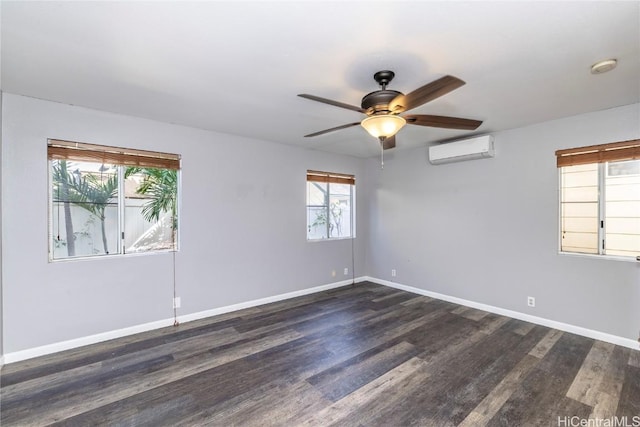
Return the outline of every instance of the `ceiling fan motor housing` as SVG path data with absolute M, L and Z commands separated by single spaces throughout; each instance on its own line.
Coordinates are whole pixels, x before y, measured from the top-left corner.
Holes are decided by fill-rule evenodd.
M 399 95 L 403 93 L 392 90 L 377 90 L 379 91 L 372 92 L 364 96 L 361 103 L 361 108 L 365 110 L 368 115 L 379 114 L 389 114 L 388 106 L 391 101 Z

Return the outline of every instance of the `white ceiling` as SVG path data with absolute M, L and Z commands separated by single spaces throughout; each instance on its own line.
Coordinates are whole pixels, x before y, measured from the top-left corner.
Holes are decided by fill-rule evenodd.
M 414 110 L 410 113 L 447 115 L 483 120 L 483 125 L 474 132 L 407 126 L 398 134 L 396 151 L 449 139 L 519 127 L 556 118 L 640 102 L 640 2 L 398 2 L 319 2 L 309 1 L 287 2 L 56 2 L 1 1 L 1 89 L 6 92 L 327 151 L 365 157 L 379 154 L 378 143 L 359 126 L 313 138 L 302 138 L 305 134 L 363 119 L 359 113 L 296 97 L 303 92 L 359 106 L 362 96 L 378 88 L 371 75 L 378 70 L 391 69 L 397 76 L 388 87 L 405 93 L 449 73 L 467 82 L 465 86 Z M 608 74 L 590 75 L 590 65 L 606 58 L 618 58 L 618 67 Z

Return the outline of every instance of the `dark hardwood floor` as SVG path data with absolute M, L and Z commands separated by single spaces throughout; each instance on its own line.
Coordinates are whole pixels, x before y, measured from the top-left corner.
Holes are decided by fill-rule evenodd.
M 153 331 L 5 366 L 1 374 L 1 426 L 63 425 L 176 426 L 330 426 L 447 426 L 452 425 L 569 426 L 571 416 L 579 419 L 625 417 L 628 424 L 640 419 L 640 352 L 513 319 L 365 282 L 350 286 Z

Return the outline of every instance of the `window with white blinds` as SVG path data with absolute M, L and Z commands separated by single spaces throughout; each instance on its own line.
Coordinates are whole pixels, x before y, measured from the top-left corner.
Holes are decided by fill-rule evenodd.
M 640 256 L 640 139 L 620 142 L 556 151 L 560 180 L 560 250 L 563 252 L 632 257 Z

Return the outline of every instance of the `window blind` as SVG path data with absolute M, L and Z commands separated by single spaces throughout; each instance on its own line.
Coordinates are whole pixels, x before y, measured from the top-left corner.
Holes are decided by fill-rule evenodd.
M 59 160 L 86 161 L 119 165 L 180 170 L 180 156 L 176 154 L 163 153 L 150 151 L 129 149 L 76 142 L 53 139 L 49 139 L 48 142 L 47 152 L 49 160 Z
M 307 173 L 307 181 L 320 182 L 324 182 L 340 184 L 344 184 L 355 185 L 355 176 L 347 174 L 340 174 L 327 172 L 308 170 Z
M 640 139 L 631 140 L 612 143 L 560 150 L 555 152 L 557 159 L 557 167 L 569 166 L 617 161 L 634 160 L 640 159 Z

